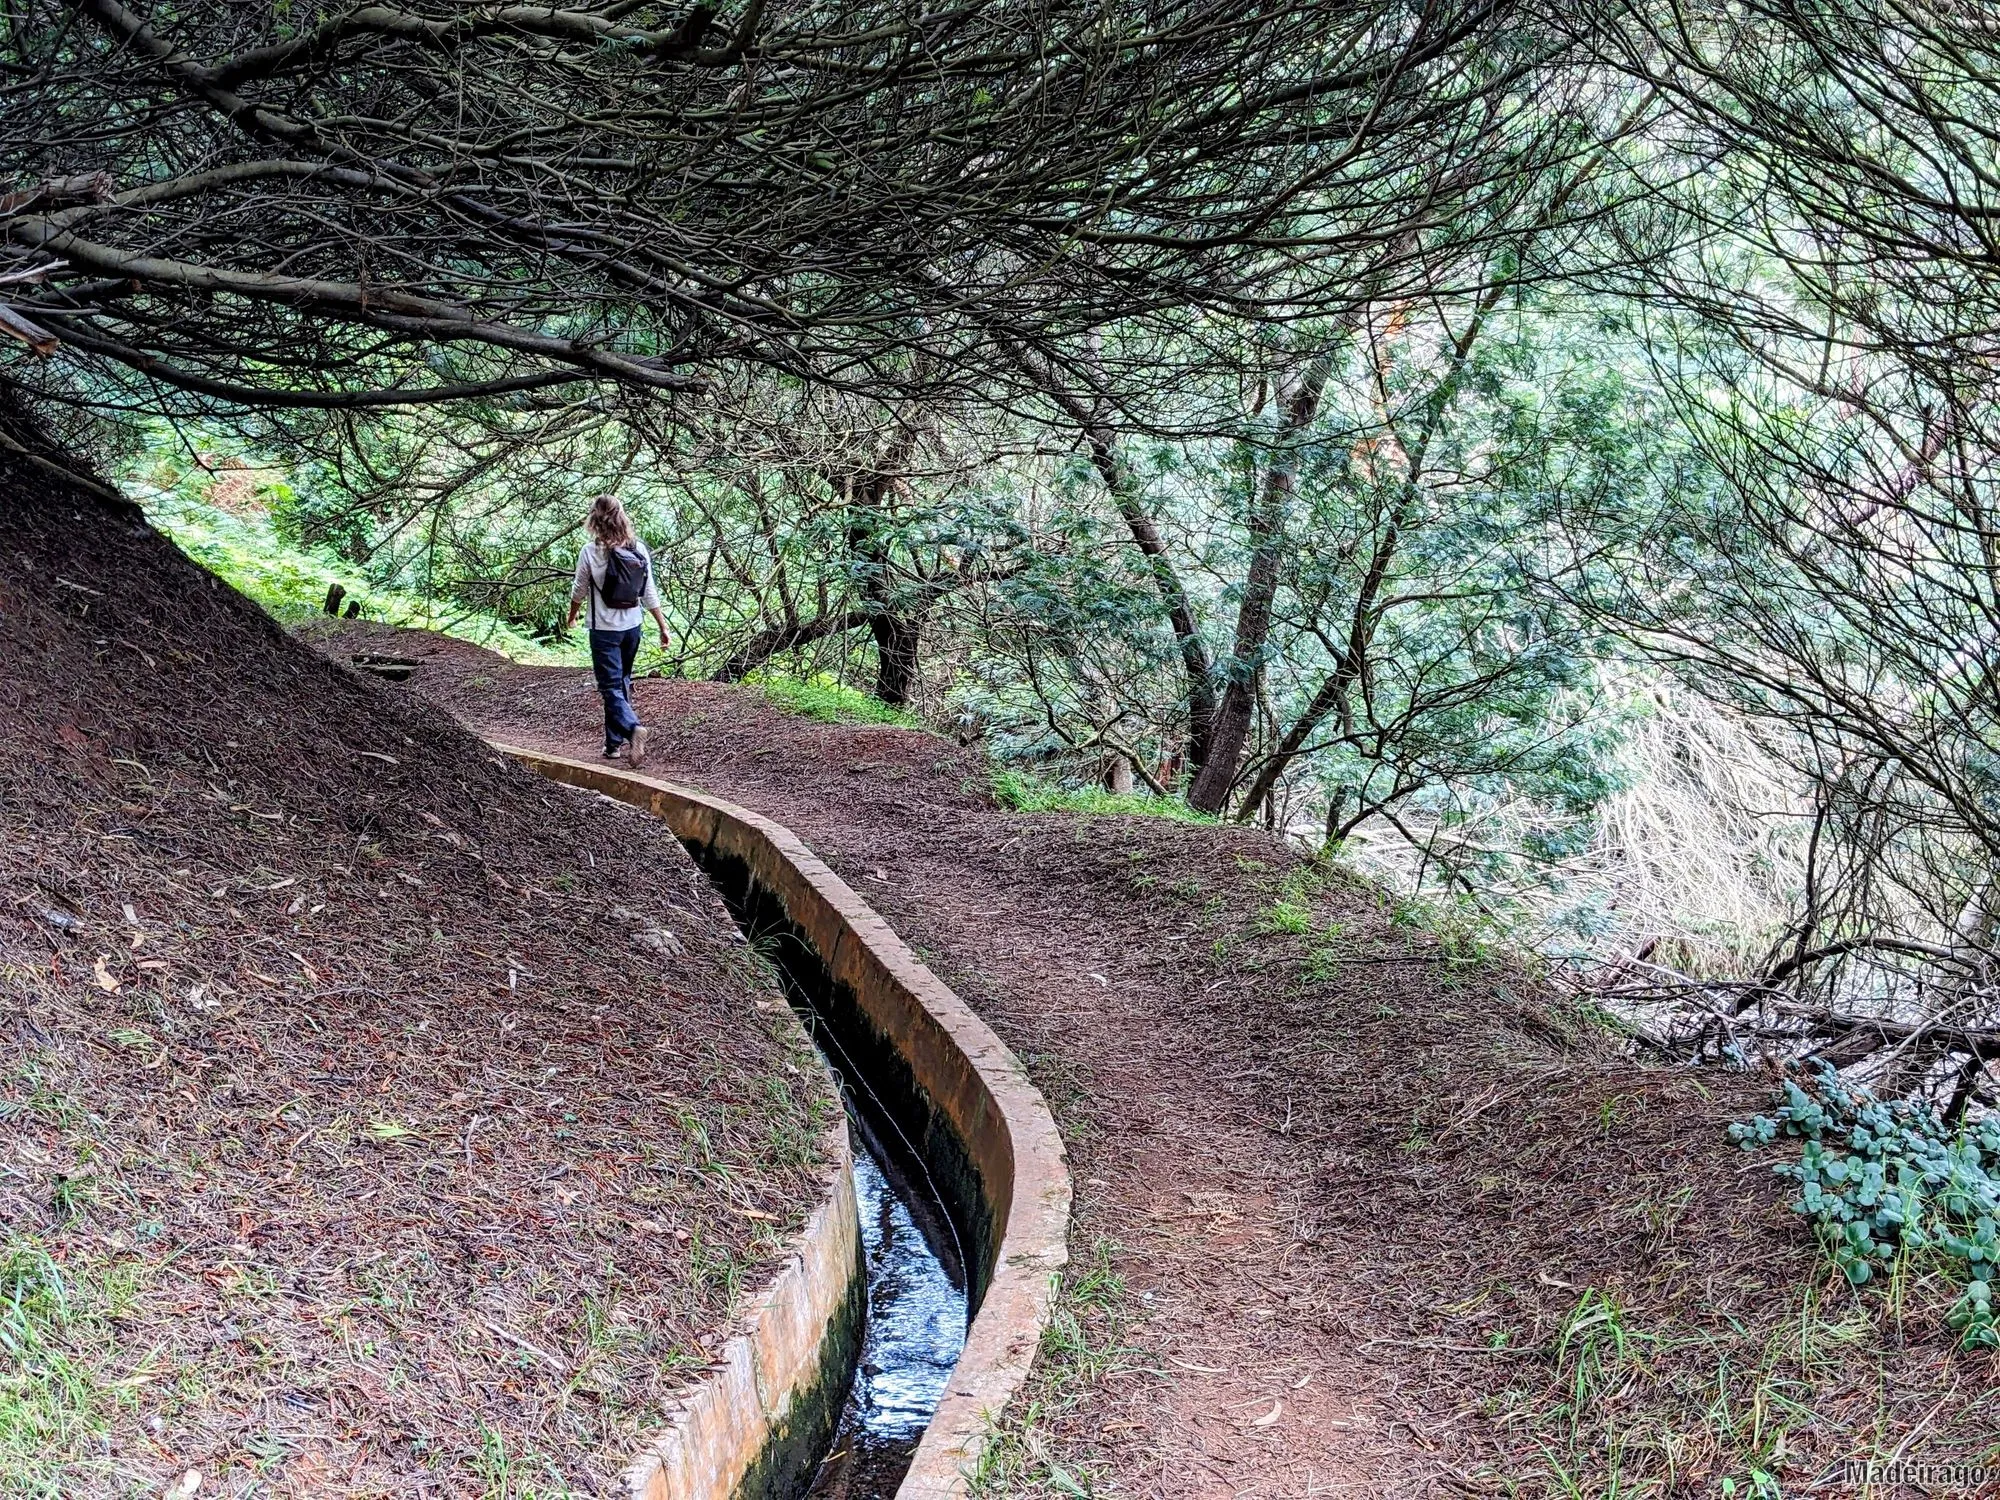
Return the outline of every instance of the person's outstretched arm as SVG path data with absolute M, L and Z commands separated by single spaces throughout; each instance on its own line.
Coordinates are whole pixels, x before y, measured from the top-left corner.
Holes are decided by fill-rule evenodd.
M 588 544 L 579 551 L 573 582 L 572 593 L 563 629 L 567 632 L 575 624 L 591 585 L 591 578 L 588 566 Z
M 646 559 L 647 569 L 645 590 L 640 604 L 653 618 L 657 626 L 660 645 L 664 651 L 669 645 L 669 634 L 668 625 L 656 587 L 651 557 L 649 552 Z

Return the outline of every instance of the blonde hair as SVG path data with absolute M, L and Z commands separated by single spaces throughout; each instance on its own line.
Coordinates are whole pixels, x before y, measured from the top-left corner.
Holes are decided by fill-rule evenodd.
M 596 496 L 584 524 L 587 531 L 599 544 L 607 549 L 632 545 L 636 539 L 632 524 L 620 500 L 614 495 L 607 493 Z

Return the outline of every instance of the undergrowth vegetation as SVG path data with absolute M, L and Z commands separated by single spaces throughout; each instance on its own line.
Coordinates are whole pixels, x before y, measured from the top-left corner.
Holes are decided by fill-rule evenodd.
M 188 555 L 287 625 L 322 617 L 329 589 L 338 584 L 366 618 L 390 624 L 434 631 L 464 639 L 527 663 L 579 665 L 588 663 L 580 637 L 554 641 L 535 639 L 494 616 L 448 607 L 398 590 L 357 582 L 366 576 L 353 566 L 281 539 L 267 512 L 257 508 L 226 509 L 179 489 L 134 489 L 150 520 Z
M 823 672 L 799 678 L 774 671 L 760 671 L 747 680 L 776 704 L 822 723 L 868 724 L 916 727 L 919 721 L 911 713 L 891 706 Z
M 1115 793 L 1096 786 L 1067 784 L 1020 769 L 1001 767 L 992 774 L 990 786 L 995 801 L 1009 810 L 1024 812 L 1068 811 L 1092 815 L 1118 815 L 1156 817 L 1197 824 L 1216 824 L 1219 819 L 1192 809 L 1183 801 L 1140 793 Z
M 1498 1333 L 1487 1357 L 1498 1388 L 1480 1404 L 1489 1421 L 1526 1439 L 1542 1470 L 1533 1486 L 1522 1471 L 1507 1477 L 1507 1489 L 1582 1500 L 1586 1497 L 1717 1494 L 1772 1500 L 1827 1477 L 1803 1466 L 1800 1457 L 1824 1424 L 1867 1433 L 1869 1424 L 1853 1422 L 1851 1386 L 1885 1383 L 1878 1327 L 1856 1305 L 1830 1306 L 1817 1288 L 1802 1289 L 1788 1312 L 1757 1328 L 1734 1320 L 1709 1323 L 1694 1308 L 1684 1317 L 1646 1319 L 1610 1290 L 1585 1288 L 1544 1349 L 1510 1350 Z M 1866 1457 L 1883 1457 L 1870 1443 Z
M 983 1451 L 970 1488 L 974 1500 L 1039 1500 L 1088 1500 L 1099 1493 L 1100 1474 L 1085 1461 L 1059 1459 L 1048 1428 L 1083 1404 L 1094 1388 L 1115 1371 L 1128 1367 L 1138 1355 L 1125 1341 L 1129 1289 L 1113 1263 L 1119 1247 L 1100 1237 L 1070 1266 L 1042 1336 L 1026 1395 L 1014 1402 Z
M 1786 1136 L 1803 1142 L 1798 1161 L 1776 1164 L 1774 1172 L 1800 1185 L 1795 1205 L 1848 1282 L 1859 1286 L 1885 1273 L 1899 1279 L 1936 1274 L 1961 1289 L 1947 1316 L 1966 1350 L 2000 1350 L 1992 1286 L 2000 1269 L 2000 1118 L 1989 1117 L 1953 1128 L 1928 1106 L 1877 1098 L 1864 1087 L 1850 1086 L 1832 1068 L 1824 1068 L 1806 1084 L 1787 1079 L 1779 1111 L 1732 1127 L 1729 1135 L 1748 1151 Z

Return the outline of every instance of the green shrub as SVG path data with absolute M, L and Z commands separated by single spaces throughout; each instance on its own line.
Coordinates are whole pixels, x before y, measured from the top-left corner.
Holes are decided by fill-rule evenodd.
M 149 520 L 187 555 L 284 623 L 297 623 L 320 617 L 330 585 L 341 582 L 369 619 L 390 624 L 437 631 L 479 644 L 521 662 L 577 666 L 585 659 L 579 642 L 550 644 L 535 640 L 497 618 L 471 611 L 450 609 L 406 594 L 369 585 L 349 566 L 283 542 L 268 515 L 238 515 L 174 491 L 138 492 Z
M 2000 1324 L 1996 1324 L 1991 1288 L 2000 1260 L 2000 1119 L 1988 1119 L 1954 1130 L 1930 1107 L 1879 1099 L 1865 1087 L 1851 1086 L 1824 1066 L 1809 1086 L 1787 1079 L 1779 1112 L 1730 1127 L 1729 1138 L 1749 1150 L 1787 1135 L 1804 1141 L 1799 1162 L 1780 1164 L 1773 1170 L 1801 1186 L 1794 1208 L 1810 1221 L 1817 1236 L 1852 1285 L 1864 1284 L 1904 1252 L 1931 1251 L 1964 1286 L 1948 1317 L 1967 1349 L 2000 1349 Z

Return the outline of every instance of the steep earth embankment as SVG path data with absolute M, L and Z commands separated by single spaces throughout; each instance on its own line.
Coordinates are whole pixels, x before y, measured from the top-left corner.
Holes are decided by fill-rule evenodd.
M 1844 1458 L 1992 1459 L 2000 1402 L 1994 1359 L 1953 1350 L 1936 1289 L 1913 1280 L 1900 1304 L 1832 1283 L 1764 1165 L 1726 1147 L 1724 1127 L 1768 1102 L 1771 1080 L 1639 1065 L 1589 1016 L 1544 994 L 1520 969 L 1245 830 L 1140 819 L 1011 813 L 993 805 L 978 758 L 918 731 L 812 724 L 742 688 L 644 680 L 637 699 L 655 731 L 652 773 L 685 779 L 785 822 L 857 887 L 1022 1056 L 1059 1113 L 1078 1191 L 1067 1330 L 1046 1344 L 1035 1404 L 1012 1414 L 1012 1460 L 987 1481 L 993 1494 L 1301 1497 L 1343 1494 L 1715 1494 L 1726 1477 L 1744 1494 L 1835 1489 Z M 387 647 L 423 661 L 403 691 L 448 706 L 483 732 L 580 756 L 592 753 L 600 715 L 586 673 L 514 666 L 461 642 L 365 627 L 329 636 L 330 651 Z
M 822 1190 L 821 1142 L 838 1104 L 792 1017 L 677 843 L 648 818 L 570 795 L 495 758 L 457 724 L 307 650 L 127 513 L 14 463 L 0 464 L 0 1373 L 0 1495 L 64 1497 L 159 1495 L 196 1470 L 200 1496 L 606 1495 L 670 1395 L 709 1360 L 742 1293 L 763 1281 Z

